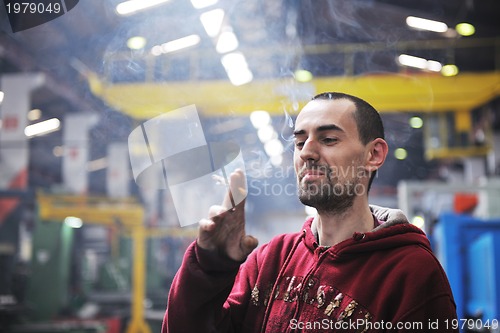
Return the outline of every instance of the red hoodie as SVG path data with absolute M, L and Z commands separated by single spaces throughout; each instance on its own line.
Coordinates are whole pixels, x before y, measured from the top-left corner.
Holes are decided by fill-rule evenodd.
M 446 275 L 431 251 L 428 240 L 422 231 L 409 223 L 400 211 L 372 207 L 374 219 L 381 224 L 371 232 L 355 234 L 349 239 L 329 248 L 318 246 L 311 218 L 306 221 L 301 232 L 278 236 L 252 253 L 243 264 L 216 255 L 198 247 L 195 242 L 188 248 L 183 263 L 172 284 L 162 330 L 163 333 L 234 332 L 382 332 L 452 332 L 452 320 L 456 318 L 456 309 Z

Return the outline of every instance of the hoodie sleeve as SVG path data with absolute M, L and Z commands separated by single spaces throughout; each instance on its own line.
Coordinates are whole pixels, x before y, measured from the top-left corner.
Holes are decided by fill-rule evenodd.
M 193 242 L 187 249 L 182 264 L 173 281 L 168 298 L 167 307 L 162 326 L 162 333 L 199 332 L 234 332 L 238 330 L 231 324 L 238 321 L 233 318 L 240 318 L 244 312 L 244 306 L 249 303 L 243 298 L 248 297 L 249 293 L 243 291 L 248 284 L 246 275 L 249 270 L 245 270 L 245 273 L 240 272 L 237 284 L 235 280 L 241 263 L 200 248 Z M 239 291 L 238 296 L 227 300 L 233 286 Z
M 398 307 L 400 310 L 395 318 L 395 322 L 411 326 L 421 322 L 423 330 L 431 332 L 459 332 L 454 326 L 457 317 L 456 308 L 451 289 L 444 271 L 437 260 L 432 254 L 428 248 L 419 255 L 415 257 L 408 257 L 407 260 L 411 262 L 416 271 L 409 276 L 401 278 L 406 282 L 406 288 L 402 285 L 400 289 L 401 293 Z M 400 332 L 409 332 L 413 330 L 400 330 Z
M 421 323 L 421 327 L 424 331 L 435 332 L 459 332 L 455 324 L 456 324 L 455 320 L 457 317 L 453 300 L 450 297 L 450 295 L 442 294 L 430 299 L 426 302 L 421 304 L 403 317 L 398 322 L 410 325 L 407 330 L 402 329 L 398 332 L 412 332 L 416 328 L 410 329 L 411 325 L 415 325 L 415 323 Z

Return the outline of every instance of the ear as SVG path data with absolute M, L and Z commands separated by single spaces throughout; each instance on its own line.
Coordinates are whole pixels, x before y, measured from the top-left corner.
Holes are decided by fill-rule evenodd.
M 367 150 L 366 167 L 367 171 L 372 172 L 379 169 L 385 161 L 386 157 L 388 153 L 388 145 L 386 141 L 381 138 L 377 138 L 372 141 L 367 145 L 368 151 Z

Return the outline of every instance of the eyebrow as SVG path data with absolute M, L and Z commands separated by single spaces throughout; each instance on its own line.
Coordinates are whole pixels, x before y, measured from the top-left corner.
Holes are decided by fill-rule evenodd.
M 317 133 L 318 132 L 331 131 L 336 131 L 345 132 L 342 128 L 334 124 L 329 124 L 327 125 L 323 125 L 316 128 Z M 293 133 L 294 136 L 301 135 L 303 135 L 307 132 L 304 130 L 295 130 Z

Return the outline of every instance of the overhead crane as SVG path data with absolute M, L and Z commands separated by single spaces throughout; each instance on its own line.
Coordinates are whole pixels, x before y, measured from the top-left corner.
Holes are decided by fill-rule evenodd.
M 442 144 L 438 148 L 427 145 L 426 154 L 427 159 L 473 156 L 484 156 L 492 149 L 491 134 L 487 130 L 485 134 L 489 139 L 481 146 L 468 145 L 462 146 L 448 146 L 445 139 L 451 135 L 457 136 L 463 133 L 467 136 L 473 129 L 471 111 L 490 102 L 500 95 L 500 71 L 485 73 L 464 73 L 454 77 L 446 77 L 436 74 L 407 75 L 398 74 L 369 75 L 357 77 L 335 77 L 317 78 L 307 83 L 290 82 L 290 80 L 268 80 L 254 81 L 244 86 L 233 86 L 227 81 L 147 82 L 119 84 L 107 84 L 95 76 L 89 77 L 93 92 L 115 108 L 139 120 L 151 118 L 189 104 L 194 104 L 206 116 L 240 116 L 247 115 L 256 110 L 267 110 L 270 114 L 284 116 L 285 112 L 294 115 L 306 101 L 302 100 L 293 101 L 293 97 L 275 92 L 302 89 L 315 92 L 328 91 L 340 91 L 364 98 L 382 113 L 408 112 L 426 114 L 428 119 L 435 118 L 440 127 L 438 135 Z M 445 122 L 447 112 L 454 114 L 454 128 L 447 128 Z M 425 141 L 429 142 L 431 134 L 425 130 Z
M 378 110 L 383 113 L 392 112 L 443 112 L 448 111 L 467 112 L 490 101 L 500 94 L 500 72 L 490 72 L 486 73 L 464 73 L 454 77 L 444 77 L 438 74 L 382 74 L 353 77 L 324 77 L 316 78 L 306 84 L 277 79 L 254 81 L 243 86 L 234 86 L 227 80 L 213 81 L 107 83 L 94 76 L 90 77 L 90 85 L 93 92 L 115 108 L 137 119 L 147 119 L 189 104 L 196 104 L 205 116 L 246 115 L 256 110 L 265 110 L 274 115 L 283 115 L 283 105 L 293 103 L 292 97 L 281 92 L 303 88 L 308 91 L 318 92 L 327 91 L 340 91 L 362 97 L 368 101 Z M 307 101 L 303 99 L 297 102 L 301 104 Z
M 136 81 L 122 82 L 116 80 L 109 69 L 101 77 L 93 73 L 86 73 L 91 91 L 116 109 L 138 120 L 144 120 L 194 103 L 205 117 L 245 116 L 256 110 L 264 110 L 275 116 L 294 115 L 316 92 L 331 91 L 340 91 L 361 97 L 369 102 L 382 113 L 406 112 L 424 114 L 428 120 L 436 122 L 439 129 L 438 138 L 441 144 L 438 148 L 429 144 L 431 133 L 425 130 L 426 158 L 451 158 L 471 156 L 484 156 L 491 150 L 492 142 L 491 133 L 486 131 L 487 140 L 480 146 L 471 143 L 448 146 L 446 138 L 470 136 L 474 125 L 471 118 L 471 112 L 500 96 L 500 54 L 496 55 L 498 70 L 484 73 L 462 73 L 453 77 L 445 77 L 438 73 L 425 72 L 419 73 L 381 73 L 353 76 L 354 53 L 375 52 L 384 50 L 403 51 L 423 49 L 428 50 L 442 50 L 450 53 L 459 48 L 471 48 L 492 47 L 499 51 L 500 39 L 496 38 L 473 40 L 453 40 L 401 41 L 390 46 L 383 43 L 367 44 L 305 45 L 302 53 L 315 55 L 338 54 L 344 59 L 344 76 L 316 77 L 305 83 L 296 82 L 292 77 L 284 78 L 257 79 L 242 86 L 234 86 L 227 80 L 208 80 L 200 79 L 201 64 L 215 59 L 205 59 L 212 57 L 209 52 L 190 51 L 160 59 L 146 52 L 136 56 L 116 52 L 109 55 L 105 60 L 108 68 L 115 68 L 122 61 L 137 61 L 144 64 L 143 77 Z M 163 70 L 169 67 L 169 62 L 185 57 L 190 65 L 185 81 L 154 79 L 158 61 L 162 61 Z M 274 56 L 298 50 L 285 47 L 261 48 L 241 51 L 257 60 L 268 61 Z M 445 126 L 447 114 L 453 115 L 454 126 Z

